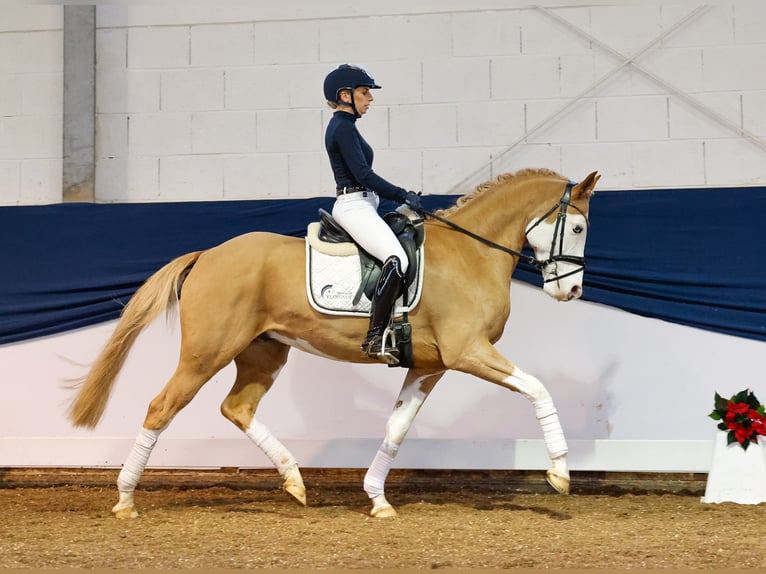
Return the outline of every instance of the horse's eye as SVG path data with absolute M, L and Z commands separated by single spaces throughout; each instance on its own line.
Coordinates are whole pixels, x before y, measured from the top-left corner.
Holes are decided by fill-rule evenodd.
M 572 230 L 574 234 L 579 234 L 585 229 L 581 226 L 579 225 L 575 225 Z

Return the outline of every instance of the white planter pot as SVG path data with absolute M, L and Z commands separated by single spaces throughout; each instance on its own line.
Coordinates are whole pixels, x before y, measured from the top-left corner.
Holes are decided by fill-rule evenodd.
M 708 475 L 705 494 L 700 501 L 704 503 L 711 503 L 732 502 L 742 504 L 758 504 L 766 501 L 766 450 L 764 438 L 759 436 L 759 443 L 751 443 L 746 451 L 737 442 L 727 445 L 727 432 L 718 430 L 716 435 L 711 466 Z

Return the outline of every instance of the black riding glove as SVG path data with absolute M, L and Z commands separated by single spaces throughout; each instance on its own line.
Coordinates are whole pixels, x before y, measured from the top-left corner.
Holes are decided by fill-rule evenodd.
M 413 210 L 418 213 L 422 212 L 424 210 L 421 199 L 420 194 L 412 191 L 407 191 L 406 196 L 404 202 L 407 205 Z

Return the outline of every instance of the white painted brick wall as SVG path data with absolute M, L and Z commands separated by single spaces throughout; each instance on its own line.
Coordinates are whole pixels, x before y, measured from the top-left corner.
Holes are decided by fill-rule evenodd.
M 595 168 L 602 172 L 601 189 L 674 186 L 766 184 L 765 149 L 715 120 L 706 109 L 766 140 L 766 73 L 766 3 L 752 0 L 721 1 L 691 15 L 698 4 L 669 1 L 609 5 L 543 2 L 530 7 L 495 0 L 402 2 L 370 6 L 342 0 L 321 3 L 297 0 L 288 5 L 99 5 L 97 9 L 97 196 L 99 201 L 161 201 L 330 195 L 334 186 L 323 148 L 323 131 L 331 113 L 320 94 L 323 76 L 338 63 L 349 61 L 366 65 L 384 87 L 359 127 L 376 151 L 376 169 L 393 183 L 441 194 L 458 183 L 526 167 L 549 167 L 577 179 Z M 58 6 L 4 6 L 0 17 L 0 205 L 61 200 L 60 177 L 50 165 L 61 160 L 62 7 Z M 628 65 L 590 91 L 594 84 L 652 43 L 634 62 L 660 82 Z M 583 97 L 543 129 L 524 139 L 524 134 L 579 97 Z M 688 22 L 660 40 L 656 38 L 687 17 Z M 43 171 L 39 177 L 30 176 L 35 165 Z
M 26 6 L 21 5 L 0 7 L 0 205 L 51 203 L 60 202 L 62 197 L 62 172 L 63 32 L 63 10 L 61 6 Z
M 128 33 L 127 56 L 127 65 L 131 68 L 139 69 L 154 68 L 184 68 L 190 65 L 190 26 L 179 26 L 177 27 L 157 27 L 129 28 Z
M 191 27 L 191 53 L 190 62 L 192 66 L 214 67 L 229 66 L 243 66 L 252 65 L 254 61 L 254 26 L 250 23 L 239 24 L 200 26 Z
M 169 112 L 186 111 L 195 111 L 222 110 L 224 106 L 224 72 L 219 69 L 193 69 L 184 70 L 173 70 L 163 72 L 161 78 L 160 103 L 161 110 Z

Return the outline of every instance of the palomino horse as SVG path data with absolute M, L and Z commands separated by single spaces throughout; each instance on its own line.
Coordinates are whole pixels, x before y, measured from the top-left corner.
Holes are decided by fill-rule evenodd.
M 213 375 L 234 360 L 237 378 L 221 407 L 222 414 L 239 428 L 270 458 L 283 478 L 283 489 L 302 504 L 306 503 L 304 483 L 295 458 L 255 416 L 258 403 L 273 384 L 292 347 L 335 360 L 360 363 L 371 362 L 359 349 L 368 325 L 366 318 L 323 315 L 312 308 L 306 294 L 306 253 L 303 239 L 254 231 L 234 238 L 208 250 L 183 255 L 167 264 L 148 279 L 128 302 L 112 336 L 83 380 L 68 413 L 74 426 L 95 427 L 103 415 L 113 384 L 138 334 L 161 313 L 179 304 L 182 341 L 178 366 L 162 391 L 150 403 L 141 432 L 118 477 L 119 501 L 112 510 L 119 517 L 136 517 L 133 493 L 158 438 L 174 417 Z M 550 394 L 542 383 L 498 353 L 493 345 L 501 336 L 510 313 L 510 280 L 526 240 L 536 255 L 528 259 L 542 271 L 545 292 L 562 302 L 581 297 L 588 208 L 598 176 L 594 171 L 578 185 L 549 170 L 525 170 L 484 184 L 426 222 L 424 292 L 418 305 L 410 314 L 414 366 L 409 368 L 386 428 L 385 438 L 365 475 L 364 488 L 372 502 L 371 516 L 383 517 L 397 514 L 385 498 L 384 483 L 399 448 L 424 401 L 447 369 L 471 374 L 521 394 L 533 403 L 552 465 L 546 479 L 560 494 L 570 491 L 566 441 Z

